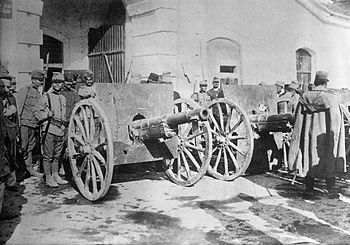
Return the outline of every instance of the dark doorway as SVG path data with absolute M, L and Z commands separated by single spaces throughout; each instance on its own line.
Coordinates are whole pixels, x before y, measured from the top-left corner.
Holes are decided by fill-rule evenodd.
M 51 86 L 51 81 L 53 73 L 54 72 L 62 72 L 63 62 L 63 43 L 59 40 L 47 35 L 43 35 L 43 45 L 40 46 L 40 58 L 43 60 L 44 64 L 43 70 L 47 69 L 47 78 L 45 82 L 44 91 L 47 91 Z

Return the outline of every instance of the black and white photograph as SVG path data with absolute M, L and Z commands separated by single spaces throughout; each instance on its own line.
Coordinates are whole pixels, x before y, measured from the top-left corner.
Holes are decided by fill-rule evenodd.
M 277 244 L 350 244 L 350 0 L 0 0 L 0 244 L 15 245 L 92 245 L 99 244 L 136 245 Z

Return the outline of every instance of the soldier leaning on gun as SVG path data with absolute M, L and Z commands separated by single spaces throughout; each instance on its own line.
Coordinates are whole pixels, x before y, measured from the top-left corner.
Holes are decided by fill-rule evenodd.
M 16 95 L 17 107 L 20 119 L 20 123 L 21 145 L 23 153 L 23 156 L 27 169 L 31 176 L 42 177 L 43 174 L 38 172 L 33 169 L 33 162 L 32 153 L 34 148 L 36 144 L 36 139 L 35 135 L 38 130 L 38 122 L 33 113 L 34 112 L 34 108 L 41 96 L 39 91 L 39 87 L 43 86 L 45 75 L 43 71 L 39 70 L 33 70 L 31 76 L 31 80 L 32 84 L 21 89 L 19 91 Z
M 63 86 L 64 77 L 60 72 L 54 72 L 52 79 L 52 90 L 46 93 L 40 98 L 39 102 L 34 111 L 34 115 L 39 121 L 43 130 L 42 140 L 43 148 L 43 166 L 46 179 L 46 185 L 50 187 L 58 187 L 58 184 L 67 184 L 68 182 L 60 177 L 58 173 L 59 161 L 61 153 L 63 148 L 65 131 L 67 123 L 66 116 L 66 98 L 61 94 Z

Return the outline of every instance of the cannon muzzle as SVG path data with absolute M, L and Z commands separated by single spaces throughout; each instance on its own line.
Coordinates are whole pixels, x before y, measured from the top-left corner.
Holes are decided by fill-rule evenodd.
M 149 140 L 154 140 L 162 138 L 169 138 L 173 137 L 177 135 L 178 126 L 182 124 L 189 123 L 193 121 L 204 121 L 208 120 L 209 116 L 209 109 L 196 109 L 194 110 L 188 111 L 172 114 L 154 118 L 138 120 L 132 122 L 129 126 L 130 137 L 133 139 L 138 139 L 142 141 Z

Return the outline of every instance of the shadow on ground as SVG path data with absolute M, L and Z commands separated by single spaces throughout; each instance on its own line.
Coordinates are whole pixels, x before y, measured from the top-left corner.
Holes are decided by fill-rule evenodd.
M 3 204 L 2 210 L 0 216 L 0 244 L 5 244 L 9 240 L 17 226 L 21 221 L 21 212 L 23 204 L 27 203 L 27 199 L 23 197 L 23 194 L 25 187 L 24 185 L 21 185 L 18 192 L 8 191 L 10 190 L 5 190 L 5 194 Z

